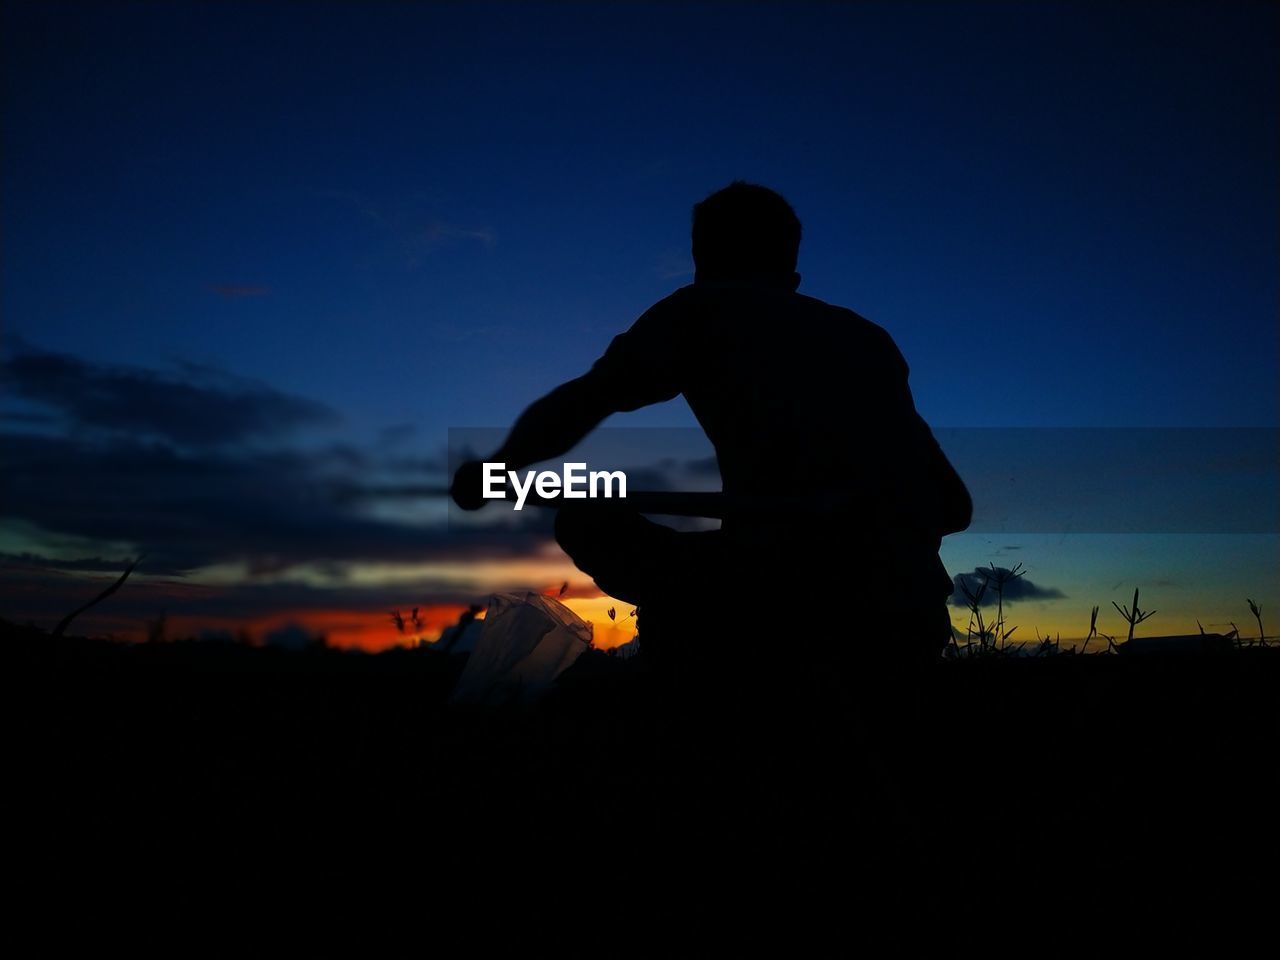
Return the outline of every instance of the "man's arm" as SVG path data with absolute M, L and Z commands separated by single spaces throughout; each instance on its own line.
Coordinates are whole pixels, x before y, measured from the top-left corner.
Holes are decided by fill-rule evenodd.
M 530 405 L 517 419 L 505 441 L 493 455 L 492 460 L 506 463 L 509 470 L 520 470 L 532 464 L 560 456 L 568 452 L 609 415 L 616 411 L 599 377 L 589 373 L 564 383 Z
M 615 409 L 599 377 L 589 373 L 562 384 L 531 404 L 517 419 L 503 444 L 484 461 L 468 461 L 459 467 L 451 487 L 451 496 L 462 509 L 477 509 L 485 503 L 482 493 L 482 462 L 504 462 L 506 470 L 520 470 L 532 464 L 562 455 L 570 450 Z
M 507 470 L 517 470 L 567 453 L 609 415 L 674 398 L 680 391 L 677 336 L 680 299 L 677 292 L 652 306 L 626 331 L 614 337 L 609 346 L 587 373 L 563 384 L 530 405 L 516 421 L 505 441 L 485 462 L 505 462 Z M 450 491 L 456 503 L 466 509 L 483 507 L 481 461 L 470 461 L 459 468 Z

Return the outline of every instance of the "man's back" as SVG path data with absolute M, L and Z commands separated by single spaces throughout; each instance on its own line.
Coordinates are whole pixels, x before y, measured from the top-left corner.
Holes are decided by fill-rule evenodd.
M 608 379 L 618 409 L 632 409 L 683 394 L 716 450 L 725 493 L 780 498 L 847 496 L 854 505 L 842 532 L 878 541 L 889 533 L 898 542 L 935 550 L 942 535 L 967 524 L 954 500 L 968 497 L 914 406 L 907 381 L 908 367 L 887 331 L 859 315 L 773 283 L 692 283 L 654 305 L 612 343 L 592 369 L 592 375 Z M 725 531 L 742 528 L 743 521 L 725 521 Z

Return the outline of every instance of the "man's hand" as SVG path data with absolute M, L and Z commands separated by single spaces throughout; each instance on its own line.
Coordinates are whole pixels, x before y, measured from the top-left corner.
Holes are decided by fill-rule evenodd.
M 464 462 L 455 473 L 450 489 L 450 495 L 456 505 L 464 510 L 471 511 L 477 510 L 485 505 L 486 499 L 483 495 L 483 462 L 474 460 Z

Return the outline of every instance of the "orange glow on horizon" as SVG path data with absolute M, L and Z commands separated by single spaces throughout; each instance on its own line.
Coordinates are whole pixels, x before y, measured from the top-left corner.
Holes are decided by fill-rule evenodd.
M 464 602 L 419 607 L 417 625 L 412 622 L 412 607 L 399 607 L 404 623 L 403 632 L 392 620 L 390 608 L 323 607 L 316 609 L 292 607 L 245 617 L 173 614 L 164 621 L 162 635 L 171 640 L 218 636 L 265 645 L 271 634 L 292 629 L 288 646 L 300 646 L 308 636 L 323 636 L 330 647 L 371 653 L 433 642 L 468 609 Z M 530 576 L 527 587 L 506 587 L 516 593 L 526 590 L 556 599 L 592 626 L 594 645 L 605 651 L 629 643 L 638 633 L 634 605 L 600 593 L 591 581 L 577 571 L 566 580 Z M 1065 605 L 1051 609 L 1043 605 L 1021 605 L 1006 611 L 1009 623 L 1018 627 L 1009 645 L 1035 647 L 1041 637 L 1059 638 L 1063 650 L 1081 646 L 1088 617 Z M 145 618 L 114 616 L 108 603 L 101 611 L 93 610 L 74 624 L 71 632 L 135 642 L 145 641 L 152 626 Z M 165 580 L 141 580 L 138 585 L 156 600 L 200 598 L 206 607 L 213 597 L 230 594 L 235 587 Z M 1139 627 L 1138 637 L 1193 635 L 1200 629 L 1194 618 L 1170 609 L 1162 612 L 1156 625 Z M 744 624 L 729 618 L 709 617 L 709 631 L 749 628 L 767 632 L 781 628 L 765 623 L 769 614 L 757 611 Z M 50 601 L 46 629 L 55 621 L 58 608 L 71 606 L 106 578 L 85 578 L 90 585 Z M 1125 630 L 1123 622 L 1103 610 L 1097 627 L 1123 641 Z M 960 643 L 964 644 L 969 615 L 965 609 L 952 607 L 949 614 Z M 1227 634 L 1234 626 L 1206 618 L 1204 625 L 1207 632 Z M 1090 641 L 1090 651 L 1106 649 L 1106 641 L 1100 637 Z M 1248 638 L 1258 633 L 1241 617 L 1242 635 Z M 705 602 L 709 615 L 719 605 L 718 598 L 708 597 Z M 487 594 L 476 593 L 476 603 L 487 604 Z
M 566 606 L 593 626 L 593 638 L 596 648 L 605 650 L 624 645 L 632 639 L 637 629 L 637 618 L 631 615 L 635 606 L 606 596 L 589 598 L 571 597 L 561 601 Z M 616 618 L 610 619 L 607 611 L 612 608 Z
M 412 606 L 397 610 L 405 622 L 403 632 L 396 625 L 389 610 L 331 609 L 288 609 L 246 620 L 226 618 L 174 616 L 167 620 L 165 634 L 169 638 L 193 637 L 210 632 L 220 632 L 238 636 L 247 633 L 254 644 L 263 645 L 270 634 L 293 627 L 315 636 L 323 635 L 327 644 L 334 648 L 374 653 L 398 647 L 410 647 L 435 641 L 446 627 L 453 625 L 468 608 L 466 604 L 440 604 L 418 607 L 418 625 L 411 622 Z M 556 599 L 592 625 L 594 645 L 600 649 L 610 649 L 627 643 L 635 636 L 637 628 L 634 606 L 607 596 L 581 596 L 583 585 L 575 585 L 561 597 L 559 584 L 530 590 Z M 611 607 L 615 613 L 613 620 L 607 615 Z M 146 639 L 140 631 L 133 639 Z M 482 608 L 478 617 L 483 618 L 486 611 Z
M 201 617 L 172 617 L 165 632 L 170 637 L 198 636 L 206 631 L 222 631 L 238 636 L 244 630 L 256 645 L 264 645 L 269 634 L 295 626 L 314 636 L 324 636 L 327 645 L 336 648 L 374 653 L 398 647 L 413 647 L 421 640 L 428 641 L 436 639 L 444 628 L 456 622 L 468 606 L 459 604 L 443 604 L 418 608 L 419 626 L 410 621 L 412 607 L 399 610 L 405 622 L 404 633 L 399 630 L 391 617 L 391 611 L 327 609 L 286 610 L 247 620 Z

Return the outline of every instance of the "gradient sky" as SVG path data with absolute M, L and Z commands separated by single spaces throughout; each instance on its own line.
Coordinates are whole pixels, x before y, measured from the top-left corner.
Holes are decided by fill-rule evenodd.
M 690 205 L 736 177 L 772 185 L 793 203 L 804 225 L 801 292 L 855 309 L 888 329 L 909 361 L 916 406 L 935 428 L 1268 428 L 1242 468 L 1253 493 L 1273 491 L 1278 410 L 1279 9 L 1272 3 L 481 4 L 477 3 L 6 3 L 3 7 L 0 282 L 4 493 L 5 617 L 50 625 L 124 558 L 145 550 L 155 566 L 80 627 L 127 633 L 164 610 L 186 627 L 288 632 L 291 624 L 388 642 L 385 609 L 422 604 L 441 624 L 494 588 L 572 585 L 578 607 L 599 623 L 609 605 L 546 539 L 545 524 L 464 544 L 441 527 L 440 505 L 334 503 L 325 491 L 352 478 L 440 483 L 449 427 L 504 427 L 536 396 L 579 373 L 650 304 L 693 279 L 688 237 Z M 1249 620 L 1246 594 L 1280 616 L 1274 514 L 1250 530 L 989 530 L 948 538 L 943 557 L 952 573 L 1022 561 L 1038 589 L 1021 601 L 1023 631 L 1083 633 L 1091 605 L 1128 600 L 1137 585 L 1162 613 L 1145 628 L 1162 634 Z M 694 427 L 680 400 L 610 419 L 608 426 Z M 1107 464 L 1061 455 L 1061 474 L 1084 489 Z M 801 612 L 809 598 L 782 597 L 779 608 Z

